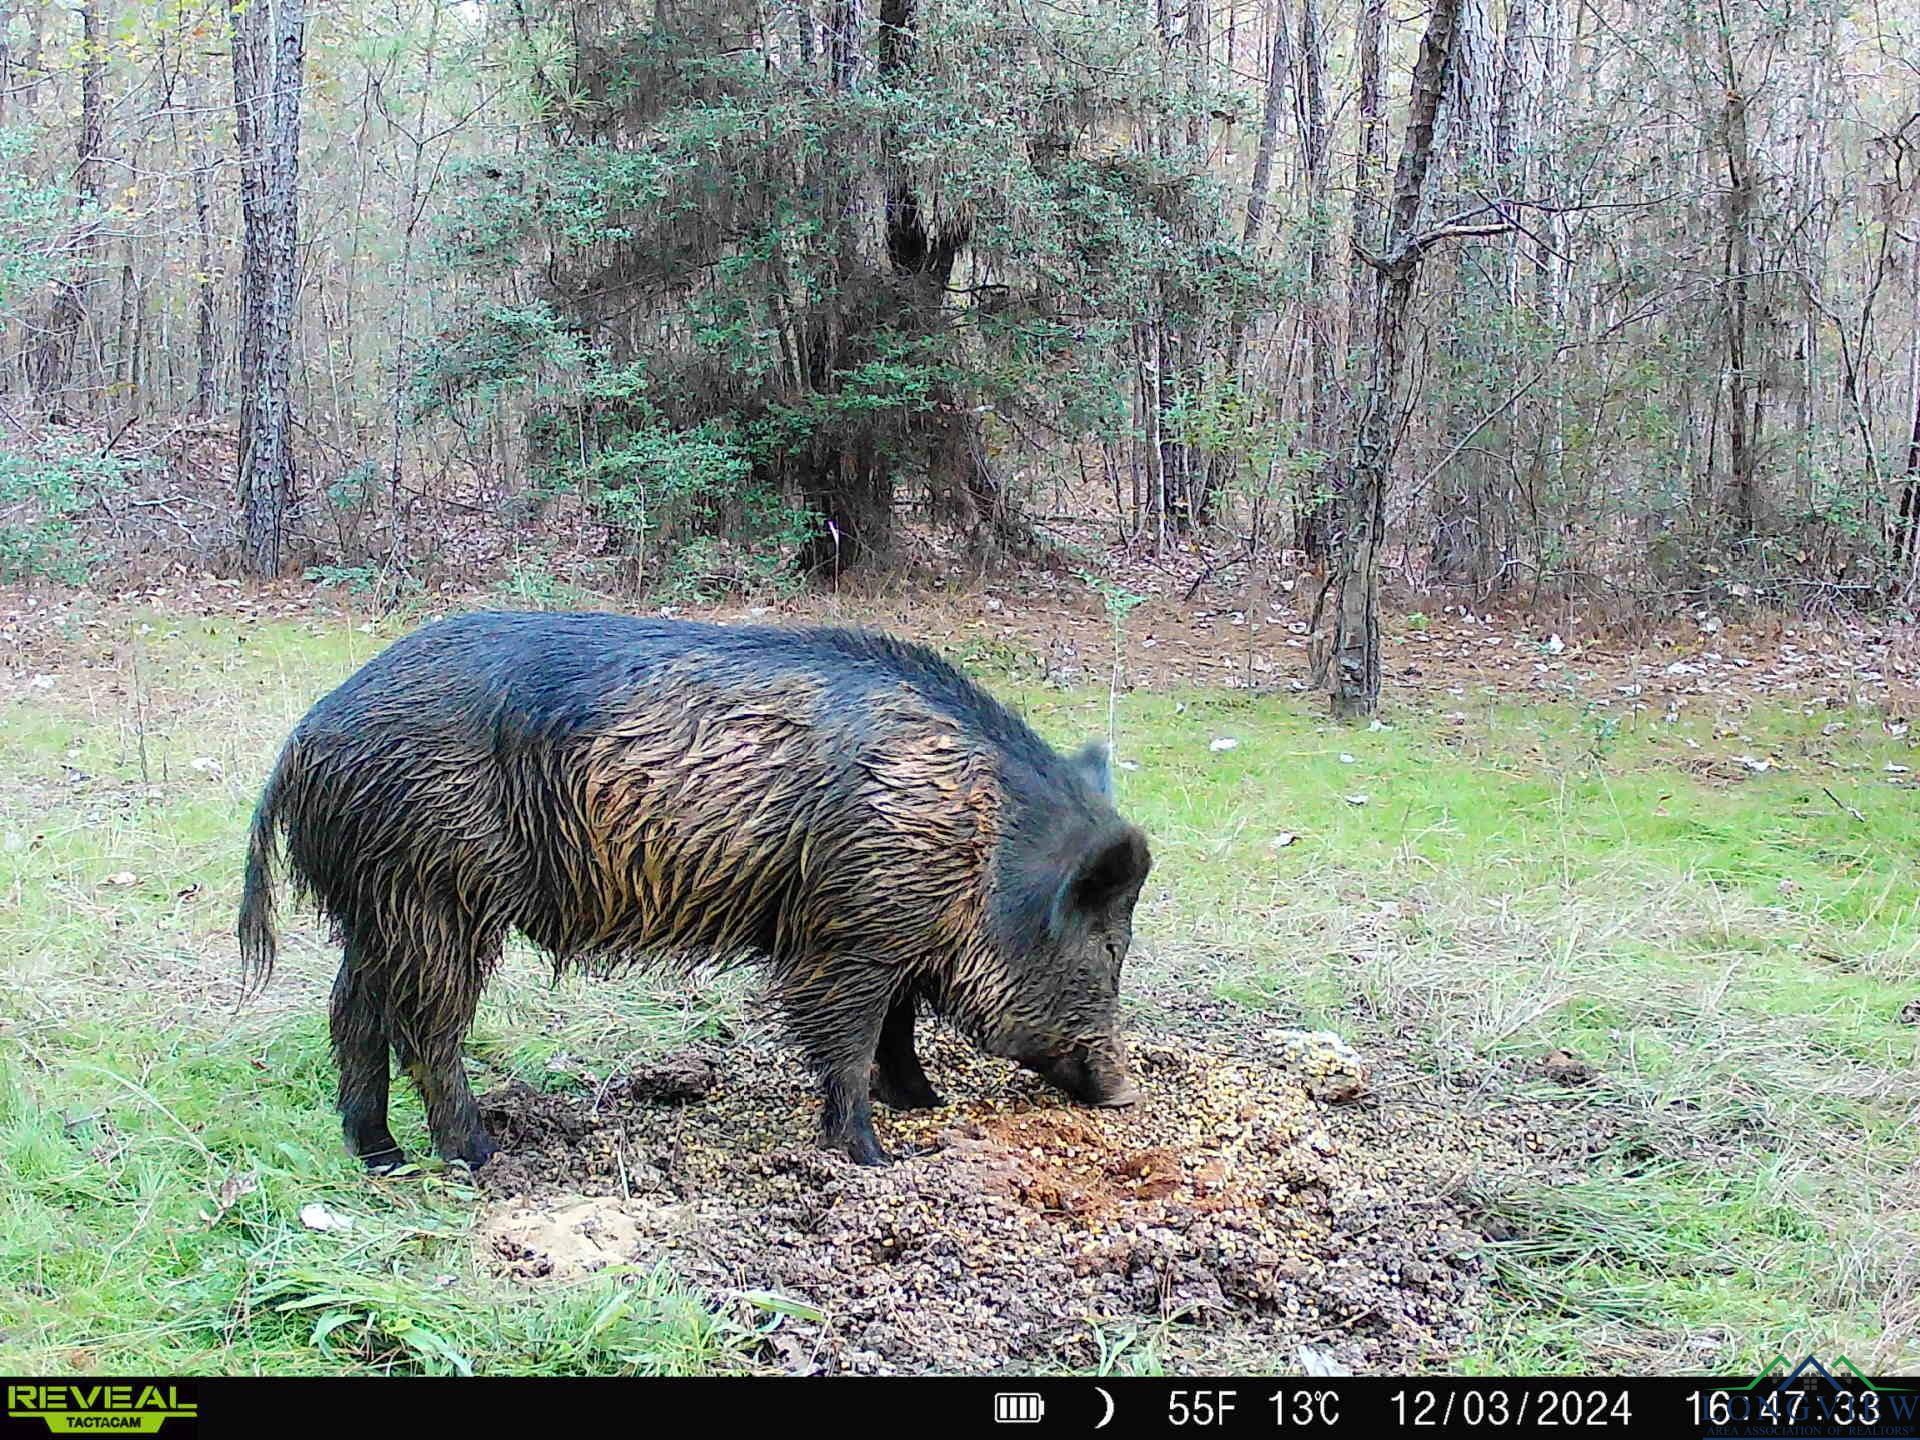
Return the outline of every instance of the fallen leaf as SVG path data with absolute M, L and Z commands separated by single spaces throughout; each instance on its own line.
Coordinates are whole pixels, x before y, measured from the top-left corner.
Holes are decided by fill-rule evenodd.
M 346 1231 L 352 1229 L 352 1222 L 348 1217 L 336 1215 L 317 1201 L 302 1207 L 298 1215 L 306 1228 L 317 1231 Z
M 1318 1378 L 1350 1377 L 1353 1372 L 1329 1352 L 1302 1344 L 1296 1353 L 1302 1376 Z
M 215 1208 L 212 1214 L 202 1213 L 202 1217 L 209 1226 L 216 1224 L 232 1209 L 239 1199 L 257 1190 L 257 1178 L 252 1172 L 236 1173 L 226 1177 L 219 1187 L 215 1197 Z
M 791 1331 L 775 1328 L 766 1335 L 766 1342 L 777 1354 L 782 1371 L 794 1375 L 811 1375 L 818 1371 L 817 1350 Z
M 1232 737 L 1220 737 L 1213 740 L 1210 745 L 1210 750 L 1216 753 L 1230 751 L 1238 747 L 1239 741 Z

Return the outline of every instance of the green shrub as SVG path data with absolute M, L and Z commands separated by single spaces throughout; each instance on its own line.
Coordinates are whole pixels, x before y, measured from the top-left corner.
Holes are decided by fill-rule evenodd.
M 102 556 L 86 544 L 75 523 L 76 517 L 98 504 L 102 499 L 125 488 L 131 475 L 141 470 L 145 461 L 108 454 L 73 453 L 56 441 L 45 441 L 29 453 L 0 452 L 0 580 L 43 578 L 70 584 L 86 583 Z

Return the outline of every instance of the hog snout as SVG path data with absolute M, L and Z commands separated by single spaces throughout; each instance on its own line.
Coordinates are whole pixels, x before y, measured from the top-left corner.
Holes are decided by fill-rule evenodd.
M 1091 1106 L 1118 1108 L 1131 1105 L 1142 1099 L 1142 1093 L 1127 1074 L 1123 1057 L 1116 1046 L 1096 1046 L 1081 1045 L 1063 1054 L 1028 1062 L 1030 1068 L 1074 1099 Z

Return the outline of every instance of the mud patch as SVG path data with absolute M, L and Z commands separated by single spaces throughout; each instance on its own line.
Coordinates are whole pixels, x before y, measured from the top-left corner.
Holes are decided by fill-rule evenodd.
M 1472 1331 L 1483 1297 L 1482 1239 L 1453 1193 L 1462 1177 L 1512 1154 L 1512 1138 L 1475 1121 L 1417 1116 L 1401 1104 L 1315 1100 L 1364 1088 L 1350 1052 L 1295 1032 L 1276 1032 L 1257 1059 L 1169 1043 L 1134 1045 L 1143 1102 L 1123 1112 L 1071 1108 L 1035 1079 L 937 1034 L 923 1050 L 951 1104 L 937 1112 L 880 1113 L 879 1134 L 898 1159 L 889 1169 L 863 1170 L 811 1144 L 816 1105 L 804 1073 L 773 1044 L 671 1057 L 665 1073 L 700 1078 L 677 1086 L 655 1070 L 617 1077 L 592 1092 L 551 1095 L 513 1084 L 481 1102 L 503 1151 L 478 1177 L 493 1201 L 476 1232 L 485 1264 L 523 1284 L 573 1280 L 611 1265 L 670 1265 L 767 1336 L 766 1360 L 783 1369 L 832 1373 L 980 1372 L 1094 1364 L 1101 1340 L 1150 1329 L 1161 1352 L 1213 1369 L 1286 1369 L 1303 1345 L 1360 1372 L 1441 1365 Z
M 659 1217 L 638 1213 L 630 1203 L 608 1199 L 589 1199 L 555 1208 L 531 1204 L 510 1207 L 492 1214 L 483 1229 L 492 1257 L 510 1273 L 522 1279 L 577 1279 L 611 1266 L 646 1260 L 659 1227 Z

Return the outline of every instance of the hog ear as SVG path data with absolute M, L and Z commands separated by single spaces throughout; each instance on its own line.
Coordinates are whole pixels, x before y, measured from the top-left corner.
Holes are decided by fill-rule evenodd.
M 1111 800 L 1113 791 L 1110 752 L 1105 742 L 1095 741 L 1088 743 L 1073 756 L 1071 763 L 1100 798 Z
M 1141 831 L 1131 828 L 1104 836 L 1085 855 L 1061 885 L 1052 908 L 1050 929 L 1057 939 L 1078 919 L 1102 915 L 1122 896 L 1138 888 L 1150 870 L 1151 859 Z

